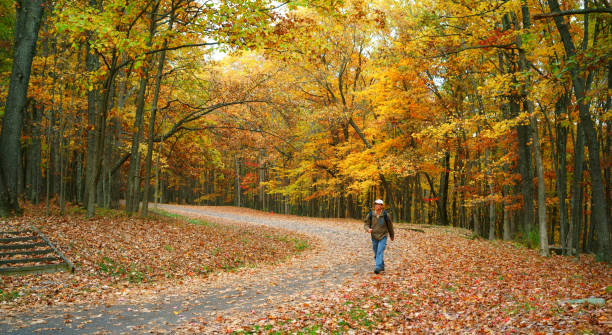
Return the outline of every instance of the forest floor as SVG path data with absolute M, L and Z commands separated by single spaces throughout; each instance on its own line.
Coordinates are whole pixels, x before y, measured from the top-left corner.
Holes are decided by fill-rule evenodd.
M 609 334 L 612 330 L 612 272 L 609 265 L 595 262 L 592 256 L 542 258 L 534 251 L 511 242 L 471 239 L 467 231 L 448 227 L 420 226 L 422 232 L 406 229 L 415 225 L 398 225 L 395 241 L 389 243 L 385 258 L 387 271 L 379 275 L 374 274 L 370 239 L 360 221 L 296 217 L 231 207 L 207 207 L 164 205 L 163 210 L 199 219 L 189 222 L 156 216 L 152 219 L 130 218 L 116 212 L 108 212 L 98 219 L 85 220 L 79 212 L 63 217 L 47 217 L 29 208 L 27 216 L 1 223 L 15 226 L 27 221 L 37 226 L 79 266 L 75 274 L 60 273 L 36 276 L 1 277 L 0 333 L 216 333 L 422 333 Z M 591 297 L 604 298 L 605 305 L 574 303 L 567 300 Z

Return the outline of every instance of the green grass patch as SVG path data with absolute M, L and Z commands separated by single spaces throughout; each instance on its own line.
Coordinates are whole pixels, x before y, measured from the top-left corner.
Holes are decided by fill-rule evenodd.
M 95 216 L 98 217 L 116 218 L 121 217 L 127 217 L 128 215 L 123 210 L 105 208 L 99 207 L 95 207 Z M 69 215 L 85 216 L 87 212 L 85 208 L 78 206 L 66 206 L 66 214 Z
M 529 231 L 521 231 L 517 234 L 515 238 L 515 242 L 517 242 L 522 245 L 530 249 L 535 249 L 539 248 L 539 229 L 536 225 Z
M 18 298 L 19 296 L 19 292 L 18 290 L 8 291 L 3 291 L 1 288 L 0 291 L 0 302 L 5 302 L 12 301 Z
M 313 335 L 320 334 L 324 328 L 320 325 L 314 324 L 316 325 L 311 325 L 306 327 L 299 332 L 297 333 L 300 334 L 304 334 Z
M 150 210 L 150 213 L 151 212 L 158 215 L 167 217 L 180 220 L 187 222 L 191 224 L 203 226 L 209 226 L 213 227 L 217 225 L 216 224 L 201 220 L 187 217 L 182 215 L 169 212 L 160 209 L 156 209 L 154 210 Z
M 372 325 L 374 325 L 374 321 L 369 319 L 367 311 L 362 308 L 358 306 L 353 306 L 349 312 L 349 317 L 353 320 L 364 326 L 371 328 Z
M 267 332 L 271 330 L 274 326 L 270 324 L 267 325 L 256 325 L 252 326 L 250 330 L 233 331 L 232 333 L 233 335 L 254 334 L 259 334 L 263 332 Z M 274 332 L 270 334 L 281 334 L 278 332 Z
M 119 276 L 125 274 L 127 271 L 122 265 L 118 264 L 113 260 L 105 256 L 103 256 L 99 262 L 98 265 L 100 271 L 107 274 L 111 276 Z
M 522 313 L 526 313 L 528 312 L 536 309 L 536 306 L 529 302 L 517 302 L 511 307 L 505 308 L 505 312 L 510 315 L 514 315 Z
M 308 241 L 296 237 L 278 236 L 275 238 L 279 241 L 289 243 L 293 243 L 295 249 L 299 251 L 307 250 L 305 249 L 309 248 L 309 246 Z M 266 237 L 270 237 L 267 234 Z
M 147 277 L 146 271 L 150 271 L 150 267 L 146 267 L 144 271 L 138 268 L 137 264 L 131 264 L 127 266 L 119 263 L 105 256 L 98 262 L 98 267 L 100 272 L 105 273 L 112 277 L 120 277 L 124 278 L 131 283 L 141 283 L 148 280 L 148 275 Z

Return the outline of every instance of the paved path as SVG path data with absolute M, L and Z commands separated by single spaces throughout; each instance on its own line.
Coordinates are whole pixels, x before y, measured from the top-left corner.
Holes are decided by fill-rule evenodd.
M 306 234 L 317 239 L 321 247 L 276 266 L 266 265 L 241 271 L 220 273 L 207 279 L 195 279 L 180 286 L 160 291 L 149 301 L 133 301 L 103 306 L 67 306 L 50 308 L 43 313 L 32 312 L 3 319 L 10 321 L 0 323 L 0 334 L 39 334 L 128 333 L 170 333 L 175 327 L 195 319 L 213 321 L 220 316 L 226 317 L 235 312 L 265 315 L 266 311 L 280 304 L 307 301 L 338 287 L 352 278 L 364 276 L 373 270 L 373 262 L 369 236 L 361 230 L 359 225 L 335 224 L 331 221 L 289 216 L 271 215 L 254 211 L 236 211 L 226 207 L 206 207 L 163 205 L 162 209 L 183 215 L 203 218 L 212 221 L 245 223 L 255 225 L 265 225 Z M 387 264 L 393 264 L 393 251 L 386 256 Z

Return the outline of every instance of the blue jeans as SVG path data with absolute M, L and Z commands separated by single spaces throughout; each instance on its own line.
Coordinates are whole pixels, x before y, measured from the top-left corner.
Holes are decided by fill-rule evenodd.
M 372 242 L 373 250 L 375 255 L 376 265 L 375 269 L 378 270 L 384 270 L 385 266 L 384 265 L 384 252 L 386 247 L 387 241 L 387 237 L 385 236 L 384 238 L 380 240 L 376 240 L 376 239 L 372 237 Z

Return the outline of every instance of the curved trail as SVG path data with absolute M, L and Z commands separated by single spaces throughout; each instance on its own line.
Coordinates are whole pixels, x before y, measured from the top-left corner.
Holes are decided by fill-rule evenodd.
M 128 296 L 112 304 L 87 306 L 69 306 L 55 307 L 39 312 L 13 316 L 8 323 L 0 322 L 0 333 L 14 334 L 49 333 L 77 334 L 88 333 L 168 333 L 178 326 L 193 320 L 212 322 L 218 318 L 231 318 L 233 313 L 249 313 L 255 315 L 263 315 L 280 304 L 306 302 L 341 286 L 350 280 L 364 277 L 372 272 L 374 264 L 369 234 L 364 233 L 360 224 L 353 222 L 268 214 L 268 213 L 224 207 L 160 205 L 163 210 L 191 217 L 197 217 L 214 222 L 238 223 L 254 225 L 265 225 L 292 231 L 307 235 L 318 241 L 313 249 L 276 265 L 263 265 L 234 272 L 221 272 L 204 279 L 200 278 L 186 279 L 178 287 L 158 287 L 155 291 Z M 391 265 L 395 262 L 391 247 L 386 256 L 386 262 Z

